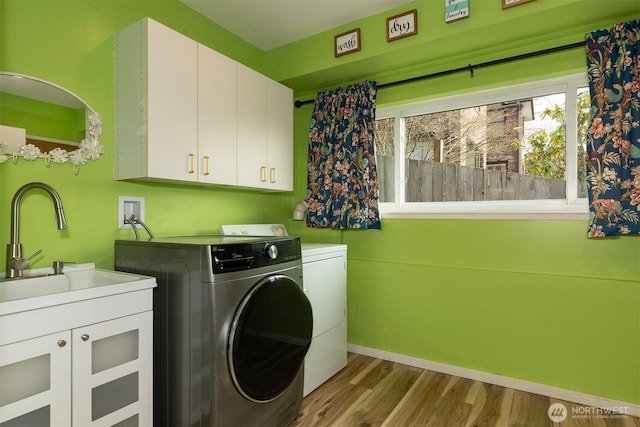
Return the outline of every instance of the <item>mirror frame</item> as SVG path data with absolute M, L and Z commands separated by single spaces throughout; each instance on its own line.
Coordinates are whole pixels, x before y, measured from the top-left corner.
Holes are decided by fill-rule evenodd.
M 79 173 L 79 166 L 84 165 L 90 160 L 98 160 L 104 152 L 104 147 L 100 144 L 99 139 L 102 133 L 102 121 L 100 115 L 94 110 L 82 99 L 70 91 L 60 86 L 45 80 L 31 76 L 5 71 L 0 71 L 0 77 L 5 76 L 31 80 L 39 84 L 43 84 L 66 93 L 84 106 L 86 110 L 85 118 L 86 122 L 86 129 L 85 138 L 79 143 L 79 148 L 69 151 L 59 147 L 47 152 L 42 152 L 40 148 L 30 143 L 26 143 L 17 150 L 12 151 L 4 144 L 0 143 L 0 164 L 12 159 L 13 163 L 17 165 L 20 158 L 29 161 L 34 161 L 38 159 L 44 159 L 44 164 L 48 167 L 52 162 L 58 164 L 71 163 L 75 174 Z

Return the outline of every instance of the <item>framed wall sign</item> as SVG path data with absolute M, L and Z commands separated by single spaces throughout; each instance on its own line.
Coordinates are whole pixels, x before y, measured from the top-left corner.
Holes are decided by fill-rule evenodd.
M 449 23 L 460 19 L 469 17 L 469 0 L 445 0 L 445 22 Z
M 386 19 L 387 31 L 387 42 L 393 41 L 402 38 L 417 34 L 417 11 L 416 9 L 390 17 Z
M 361 49 L 360 32 L 360 27 L 352 30 L 339 34 L 334 37 L 334 49 L 335 57 L 337 57 L 358 51 Z
M 535 0 L 502 0 L 502 9 L 504 9 L 519 5 L 530 2 Z

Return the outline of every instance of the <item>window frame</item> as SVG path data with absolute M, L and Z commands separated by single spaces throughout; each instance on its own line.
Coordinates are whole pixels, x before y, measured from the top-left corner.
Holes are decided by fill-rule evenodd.
M 588 219 L 588 198 L 578 198 L 577 101 L 577 89 L 588 86 L 587 73 L 580 73 L 554 78 L 455 95 L 451 95 L 422 101 L 386 107 L 378 106 L 376 113 L 376 120 L 394 118 L 394 147 L 395 153 L 394 174 L 396 202 L 379 203 L 382 218 L 409 218 L 496 219 Z M 405 202 L 405 139 L 403 122 L 405 117 L 484 105 L 495 103 L 549 95 L 561 92 L 565 93 L 566 141 L 566 199 L 553 199 L 490 201 L 422 202 Z

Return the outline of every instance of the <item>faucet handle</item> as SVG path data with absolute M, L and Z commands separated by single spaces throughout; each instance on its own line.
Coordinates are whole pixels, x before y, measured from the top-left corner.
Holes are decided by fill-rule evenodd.
M 26 259 L 29 261 L 35 257 L 43 252 L 43 251 L 44 250 L 40 249 L 38 250 L 33 254 L 29 257 Z
M 43 249 L 39 249 L 33 254 L 29 257 L 25 259 L 26 258 L 17 258 L 13 260 L 13 268 L 17 270 L 24 270 L 28 269 L 30 265 L 30 261 L 44 251 L 41 250 Z

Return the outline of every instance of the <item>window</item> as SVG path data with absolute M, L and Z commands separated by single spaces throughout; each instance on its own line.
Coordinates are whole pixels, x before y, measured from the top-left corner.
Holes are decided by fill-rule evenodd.
M 562 78 L 387 108 L 378 107 L 376 125 L 376 156 L 380 185 L 381 213 L 387 217 L 419 216 L 482 217 L 586 217 L 585 152 L 589 103 L 586 75 L 575 75 Z

